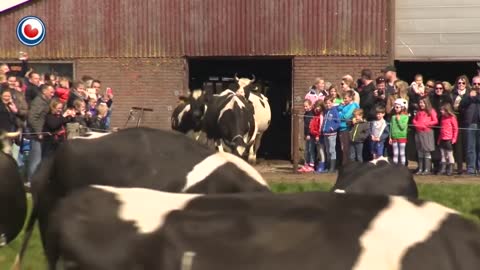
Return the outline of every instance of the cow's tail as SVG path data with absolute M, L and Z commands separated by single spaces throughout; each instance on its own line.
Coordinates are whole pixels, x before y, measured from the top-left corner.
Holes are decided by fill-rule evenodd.
M 39 216 L 39 195 L 45 190 L 50 178 L 51 174 L 53 170 L 54 161 L 53 157 L 47 157 L 39 164 L 38 168 L 32 178 L 32 186 L 31 190 L 32 198 L 32 210 L 25 228 L 23 241 L 21 245 L 20 250 L 15 259 L 15 261 L 11 269 L 14 270 L 20 270 L 22 261 L 25 253 L 28 246 L 29 241 L 33 232 L 35 224 Z

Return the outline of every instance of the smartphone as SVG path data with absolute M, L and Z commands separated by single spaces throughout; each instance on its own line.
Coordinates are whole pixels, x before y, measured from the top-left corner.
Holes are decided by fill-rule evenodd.
M 113 92 L 112 88 L 108 87 L 106 89 L 106 95 L 113 95 Z

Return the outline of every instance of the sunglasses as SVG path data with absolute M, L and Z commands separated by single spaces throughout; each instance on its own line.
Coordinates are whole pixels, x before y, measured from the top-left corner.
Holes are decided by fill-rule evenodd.
M 431 88 L 435 87 L 432 85 L 426 85 L 426 87 Z
M 443 90 L 443 87 L 438 87 L 436 88 L 434 89 L 436 90 Z
M 467 83 L 465 82 L 459 82 L 456 84 L 458 84 L 461 85 L 459 84 L 465 85 Z
M 479 85 L 480 85 L 480 82 L 474 82 L 473 84 L 474 86 Z

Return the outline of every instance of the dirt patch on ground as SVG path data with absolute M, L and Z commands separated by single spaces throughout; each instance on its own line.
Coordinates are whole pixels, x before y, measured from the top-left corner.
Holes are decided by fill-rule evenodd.
M 271 160 L 266 161 L 261 161 L 255 167 L 263 176 L 267 181 L 272 182 L 295 183 L 325 182 L 330 183 L 335 182 L 337 175 L 329 173 L 325 174 L 303 173 L 294 173 L 292 163 L 287 161 Z M 440 184 L 444 183 L 461 184 L 480 184 L 480 176 L 468 176 L 464 175 L 442 176 L 438 175 L 420 176 L 415 175 L 414 178 L 417 183 L 433 183 Z M 408 167 L 413 171 L 416 166 L 414 162 Z

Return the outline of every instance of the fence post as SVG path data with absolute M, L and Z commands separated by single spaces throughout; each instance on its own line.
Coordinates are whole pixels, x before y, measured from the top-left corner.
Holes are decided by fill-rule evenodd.
M 299 110 L 297 109 L 293 109 L 292 120 L 293 118 L 292 129 L 292 142 L 293 154 L 292 152 L 293 158 L 293 172 L 296 173 L 298 169 L 299 157 L 299 142 L 298 138 L 299 132 L 299 120 L 298 116 L 299 114 Z

